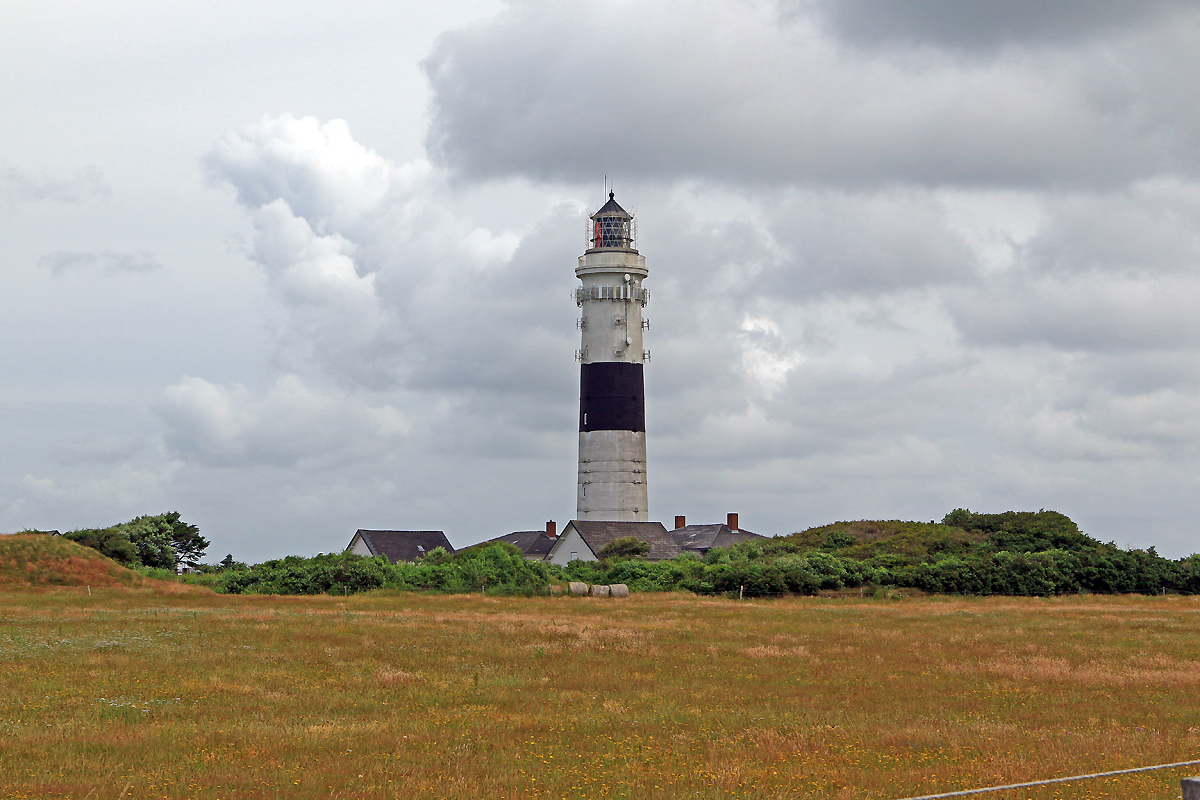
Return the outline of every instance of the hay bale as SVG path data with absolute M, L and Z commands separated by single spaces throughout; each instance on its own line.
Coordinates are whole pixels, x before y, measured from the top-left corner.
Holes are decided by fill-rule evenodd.
M 564 587 L 557 585 L 549 585 L 550 595 L 558 595 L 563 593 Z
M 606 597 L 610 596 L 610 587 L 607 585 L 593 585 L 591 588 L 591 595 L 594 597 Z
M 614 584 L 609 587 L 611 596 L 615 598 L 627 598 L 629 595 L 629 590 L 627 584 Z
M 584 596 L 588 595 L 588 586 L 586 583 L 578 582 L 570 582 L 568 588 L 570 596 Z

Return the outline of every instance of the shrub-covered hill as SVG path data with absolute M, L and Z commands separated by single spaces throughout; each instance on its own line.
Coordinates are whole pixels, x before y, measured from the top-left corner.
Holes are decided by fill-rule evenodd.
M 874 521 L 841 522 L 812 528 L 773 540 L 794 543 L 801 550 L 817 549 L 860 561 L 871 560 L 890 566 L 912 565 L 939 561 L 949 557 L 969 557 L 1004 551 L 1016 553 L 1039 553 L 1053 550 L 1078 553 L 1123 553 L 1115 545 L 1102 543 L 1083 533 L 1069 517 L 1055 511 L 1021 512 L 1012 511 L 994 514 L 974 513 L 965 509 L 957 509 L 946 515 L 942 522 Z
M 1200 593 L 1200 556 L 1174 561 L 1160 557 L 1153 549 L 1127 551 L 1086 536 L 1070 518 L 1052 511 L 979 514 L 961 509 L 948 513 L 941 523 L 890 521 L 839 522 L 780 537 L 748 541 L 726 549 L 714 548 L 701 559 L 691 554 L 660 563 L 618 558 L 598 563 L 571 562 L 564 571 L 569 578 L 597 583 L 626 583 L 635 591 L 684 589 L 701 593 L 730 592 L 760 596 L 859 587 L 909 587 L 931 592 L 997 595 L 1051 595 L 1076 592 Z
M 1160 557 L 1153 548 L 1124 550 L 1111 543 L 1103 543 L 1083 533 L 1068 516 L 1052 511 L 982 514 L 956 508 L 939 523 L 888 521 L 843 522 L 814 528 L 776 539 L 763 546 L 764 551 L 822 552 L 862 573 L 865 582 L 912 587 L 929 591 L 980 594 L 1043 595 L 1080 591 L 1157 593 L 1164 590 L 1191 593 L 1200 592 L 1200 555 L 1175 561 Z
M 862 561 L 884 555 L 890 563 L 921 563 L 940 555 L 962 555 L 972 552 L 987 539 L 986 533 L 942 524 L 892 520 L 886 521 L 861 521 L 835 523 L 812 528 L 786 536 L 777 537 L 772 541 L 792 543 L 800 551 L 818 550 L 835 553 L 840 557 Z
M 0 586 L 80 586 L 89 585 L 95 587 L 113 586 L 138 587 L 148 583 L 143 576 L 118 564 L 95 550 L 62 537 L 33 533 L 0 535 Z

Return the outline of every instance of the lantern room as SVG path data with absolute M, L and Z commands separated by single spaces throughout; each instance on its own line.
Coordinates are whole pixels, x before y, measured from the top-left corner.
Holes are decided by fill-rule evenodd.
M 613 192 L 609 192 L 608 202 L 590 217 L 588 241 L 591 250 L 602 249 L 636 250 L 637 242 L 637 228 L 635 219 L 615 201 Z

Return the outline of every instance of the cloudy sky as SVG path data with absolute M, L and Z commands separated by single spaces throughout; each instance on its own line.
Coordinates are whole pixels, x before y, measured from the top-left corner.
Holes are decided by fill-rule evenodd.
M 585 248 L 584 216 L 602 202 L 605 174 L 638 220 L 650 276 L 647 388 L 651 518 L 717 522 L 737 510 L 745 528 L 772 535 L 847 518 L 940 519 L 948 510 L 1058 509 L 1096 537 L 1179 557 L 1200 549 L 1200 34 L 1200 3 L 1189 0 L 712 0 L 575 3 L 530 0 L 110 2 L 6 0 L 0 41 L 0 530 L 98 526 L 175 509 L 213 540 L 210 556 L 251 560 L 343 548 L 357 527 L 444 529 L 456 546 L 573 516 L 578 382 L 574 260 Z

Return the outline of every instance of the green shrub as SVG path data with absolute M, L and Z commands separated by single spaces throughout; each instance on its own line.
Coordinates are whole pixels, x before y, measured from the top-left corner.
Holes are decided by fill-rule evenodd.
M 137 567 L 142 565 L 136 548 L 127 536 L 111 527 L 106 529 L 84 529 L 72 531 L 62 534 L 65 538 L 91 548 L 127 567 Z

